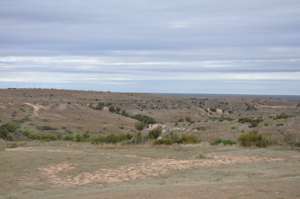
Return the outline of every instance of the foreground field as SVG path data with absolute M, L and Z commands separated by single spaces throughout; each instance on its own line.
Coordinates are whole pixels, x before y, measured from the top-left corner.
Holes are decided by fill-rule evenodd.
M 113 145 L 96 146 L 87 144 L 68 142 L 52 142 L 46 143 L 30 142 L 21 147 L 9 148 L 0 152 L 1 163 L 0 168 L 0 198 L 11 199 L 26 198 L 30 199 L 39 198 L 51 199 L 58 198 L 85 198 L 89 199 L 100 198 L 300 198 L 300 155 L 298 151 L 294 151 L 283 148 L 247 149 L 236 146 L 211 146 L 204 143 L 197 145 L 152 146 L 144 145 L 135 146 Z

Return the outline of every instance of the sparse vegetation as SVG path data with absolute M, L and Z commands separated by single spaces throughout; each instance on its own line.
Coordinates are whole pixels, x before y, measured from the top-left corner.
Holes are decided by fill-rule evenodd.
M 162 128 L 160 127 L 156 127 L 158 128 L 152 129 L 149 133 L 149 138 L 152 139 L 157 139 L 162 133 Z
M 265 137 L 263 135 L 259 134 L 255 131 L 251 131 L 253 132 L 245 133 L 241 134 L 239 138 L 240 145 L 246 147 L 256 146 L 257 147 L 268 147 L 266 146 L 270 145 L 270 141 Z
M 131 116 L 132 118 L 137 120 L 145 124 L 145 125 L 154 124 L 156 123 L 156 120 L 153 118 L 149 116 L 140 114 L 136 114 L 138 115 Z
M 53 141 L 58 140 L 61 138 L 57 135 L 52 133 L 41 133 L 33 132 L 29 130 L 26 130 L 22 132 L 24 136 L 28 138 L 29 139 L 34 140 L 49 141 Z
M 145 123 L 139 121 L 135 123 L 135 128 L 140 131 L 144 129 L 146 125 L 145 124 Z
M 226 145 L 232 145 L 236 144 L 236 142 L 228 139 L 220 139 L 222 138 L 218 139 L 211 143 L 213 145 L 217 145 L 221 144 Z
M 38 126 L 37 128 L 38 130 L 47 131 L 54 131 L 58 129 L 50 126 Z
M 259 123 L 263 122 L 263 119 L 261 118 L 250 118 L 244 117 L 246 118 L 240 118 L 238 121 L 238 122 L 243 124 L 245 123 L 249 123 L 249 127 L 252 128 L 256 127 L 260 124 Z
M 20 126 L 18 123 L 14 122 L 9 122 L 7 123 L 6 123 L 0 126 L 0 138 L 1 138 L 5 140 L 11 140 L 13 139 L 13 135 L 17 130 Z
M 290 117 L 290 116 L 284 113 L 282 113 L 273 117 L 274 120 L 287 119 Z
M 125 143 L 129 143 L 129 141 L 134 137 L 130 134 L 111 134 L 107 135 L 102 135 L 96 136 L 91 138 L 91 143 L 96 144 L 102 144 L 106 143 L 110 144 Z
M 200 142 L 200 139 L 194 135 L 190 134 L 182 134 L 180 135 L 175 133 L 171 133 L 171 134 L 165 136 L 160 139 L 155 140 L 154 143 L 154 144 L 158 145 L 162 145 L 162 144 L 166 145 L 179 144 L 195 144 Z

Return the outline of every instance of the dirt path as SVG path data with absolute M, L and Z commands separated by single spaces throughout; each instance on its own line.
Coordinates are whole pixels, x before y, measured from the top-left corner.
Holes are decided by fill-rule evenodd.
M 283 161 L 283 159 L 279 158 L 256 157 L 256 156 L 249 157 L 241 156 L 213 156 L 208 159 L 194 160 L 186 160 L 164 159 L 150 159 L 145 161 L 141 163 L 124 166 L 120 167 L 117 169 L 100 169 L 94 172 L 86 172 L 80 173 L 75 176 L 67 175 L 63 177 L 63 173 L 76 169 L 76 166 L 69 163 L 63 163 L 46 167 L 47 168 L 40 168 L 41 175 L 47 179 L 49 183 L 57 185 L 70 186 L 82 185 L 94 183 L 106 184 L 120 182 L 124 182 L 139 179 L 143 179 L 149 177 L 154 177 L 164 175 L 169 173 L 173 171 L 177 171 L 182 170 L 193 168 L 207 168 L 230 165 L 237 164 L 248 164 L 258 162 L 262 162 Z
M 37 117 L 39 116 L 39 111 L 42 109 L 46 110 L 46 107 L 41 105 L 36 105 L 29 103 L 25 103 L 23 104 L 29 106 L 33 108 L 33 115 Z

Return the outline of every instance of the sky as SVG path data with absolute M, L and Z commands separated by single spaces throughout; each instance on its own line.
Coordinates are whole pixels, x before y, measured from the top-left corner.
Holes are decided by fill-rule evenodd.
M 225 1 L 215 0 L 101 0 L 62 0 L 58 1 L 48 0 L 0 0 L 0 88 L 50 88 L 96 90 L 120 92 L 202 93 L 221 94 L 300 95 L 300 0 L 295 0 L 229 0 Z

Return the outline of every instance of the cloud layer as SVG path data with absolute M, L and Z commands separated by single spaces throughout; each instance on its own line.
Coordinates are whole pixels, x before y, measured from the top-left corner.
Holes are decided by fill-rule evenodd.
M 116 91 L 171 92 L 204 92 L 239 93 L 300 94 L 300 89 L 292 85 L 300 85 L 300 2 L 296 0 L 255 0 L 246 2 L 237 0 L 227 0 L 226 4 L 216 0 L 191 1 L 168 0 L 164 1 L 136 0 L 125 1 L 117 0 L 104 1 L 90 0 L 85 1 L 73 0 L 50 1 L 30 0 L 25 1 L 15 0 L 2 0 L 0 6 L 0 87 L 31 86 L 72 88 L 109 89 Z M 205 89 L 201 83 L 197 88 L 194 84 L 201 81 L 211 85 Z M 152 88 L 153 84 L 161 88 Z

